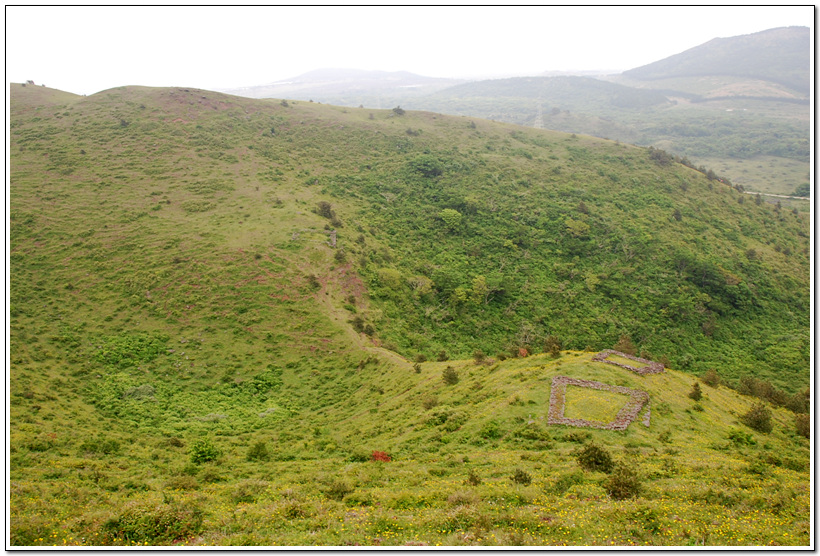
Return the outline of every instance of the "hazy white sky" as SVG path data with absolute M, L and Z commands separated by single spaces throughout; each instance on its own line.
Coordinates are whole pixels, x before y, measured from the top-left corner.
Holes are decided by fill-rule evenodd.
M 6 82 L 28 81 L 84 95 L 121 85 L 184 86 L 212 89 L 266 84 L 320 68 L 348 68 L 393 71 L 404 70 L 433 77 L 470 77 L 517 74 L 534 75 L 549 70 L 625 70 L 659 60 L 715 38 L 742 35 L 782 26 L 813 26 L 814 7 L 742 6 L 724 7 L 692 6 L 502 7 L 498 6 L 442 7 L 387 6 L 377 7 L 250 7 L 28 6 L 6 7 Z

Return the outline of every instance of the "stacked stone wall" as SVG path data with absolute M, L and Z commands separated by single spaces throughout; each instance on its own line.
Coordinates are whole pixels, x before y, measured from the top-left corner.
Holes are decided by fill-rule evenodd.
M 605 363 L 621 367 L 641 375 L 654 374 L 665 372 L 665 368 L 663 364 L 623 353 L 612 349 L 608 349 L 598 353 L 592 357 L 592 361 Z M 609 360 L 608 356 L 615 355 L 644 364 L 642 367 L 636 367 L 623 363 Z
M 636 418 L 645 405 L 649 403 L 649 395 L 643 391 L 587 380 L 563 376 L 558 376 L 553 378 L 551 390 L 548 418 L 548 423 L 552 425 L 562 425 L 595 428 L 609 430 L 625 430 Z M 579 419 L 572 419 L 564 417 L 566 398 L 566 390 L 569 385 L 613 392 L 630 396 L 629 400 L 618 413 L 613 421 L 609 423 Z M 649 409 L 643 419 L 644 426 L 649 426 Z

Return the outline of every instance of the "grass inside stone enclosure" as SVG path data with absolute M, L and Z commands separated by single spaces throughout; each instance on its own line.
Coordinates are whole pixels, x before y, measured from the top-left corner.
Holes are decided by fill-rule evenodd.
M 564 417 L 570 419 L 581 419 L 606 423 L 612 422 L 621 408 L 630 400 L 630 396 L 613 392 L 569 385 L 566 389 Z

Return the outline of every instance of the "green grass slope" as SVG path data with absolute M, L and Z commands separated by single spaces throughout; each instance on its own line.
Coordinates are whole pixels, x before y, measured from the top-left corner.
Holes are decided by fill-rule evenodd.
M 808 383 L 808 259 L 804 217 L 762 205 L 654 152 L 598 140 L 434 114 L 360 110 L 307 103 L 249 100 L 195 89 L 123 87 L 81 98 L 41 87 L 11 85 L 10 249 L 10 544 L 20 546 L 75 545 L 607 545 L 765 544 L 808 545 L 808 441 L 797 433 L 793 412 L 772 406 L 773 431 L 756 432 L 742 418 L 756 402 L 722 386 L 703 386 L 705 398 L 696 403 L 687 396 L 696 377 L 675 371 L 644 377 L 590 359 L 628 334 L 639 350 L 699 373 L 713 366 L 728 381 L 752 375 L 790 393 Z M 651 423 L 634 422 L 623 432 L 547 425 L 552 378 L 568 376 L 644 391 L 650 396 Z M 607 422 L 619 410 L 620 394 L 568 386 L 565 417 Z M 609 473 L 581 469 L 576 453 L 591 443 L 604 447 L 623 468 Z M 537 353 L 557 339 L 566 350 L 553 355 L 506 358 L 509 351 Z M 633 474 L 642 487 L 621 501 L 612 485 L 634 486 Z M 412 363 L 419 353 L 444 360 L 443 350 L 456 360 Z M 478 349 L 493 356 L 480 364 L 466 359 Z

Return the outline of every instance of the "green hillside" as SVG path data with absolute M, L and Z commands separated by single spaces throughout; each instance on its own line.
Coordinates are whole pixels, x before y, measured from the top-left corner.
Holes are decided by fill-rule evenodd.
M 612 77 L 627 84 L 618 84 L 591 78 L 569 77 L 528 77 L 483 81 L 455 86 L 417 99 L 407 99 L 403 106 L 452 114 L 479 117 L 560 131 L 589 134 L 645 146 L 652 145 L 696 160 L 715 157 L 744 160 L 765 156 L 773 156 L 807 163 L 809 155 L 808 112 L 804 104 L 794 104 L 792 97 L 762 98 L 771 91 L 756 91 L 756 97 L 739 98 L 734 94 L 706 101 L 705 97 L 685 91 L 692 78 L 665 81 L 662 89 L 649 88 L 648 82 Z M 726 95 L 742 86 L 725 86 Z
M 12 83 L 10 134 L 10 545 L 807 545 L 810 541 L 806 416 L 809 375 L 808 223 L 805 215 L 758 203 L 664 153 L 597 139 L 426 112 L 355 109 L 304 102 L 247 99 L 194 89 L 123 87 L 83 97 Z M 594 353 L 615 346 L 670 366 L 664 373 L 643 376 L 592 359 Z M 550 424 L 555 415 L 603 424 L 621 418 L 620 406 L 642 398 L 641 415 L 623 431 Z M 589 468 L 594 445 L 620 465 Z M 608 390 L 559 382 L 563 376 L 607 385 Z M 689 397 L 701 379 L 703 399 Z

